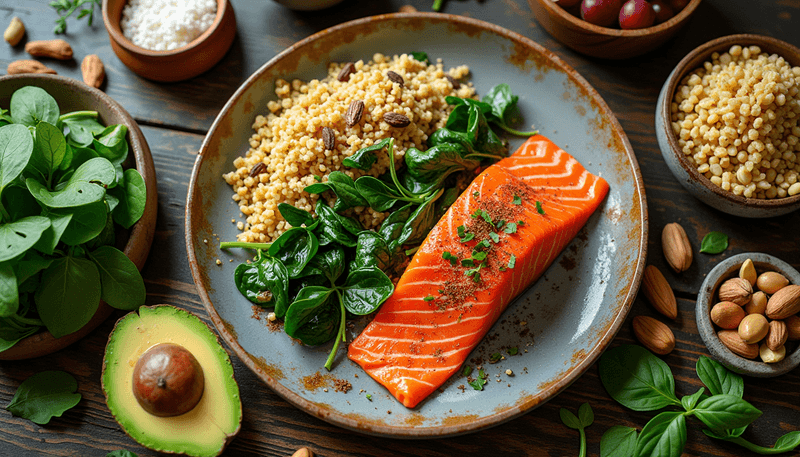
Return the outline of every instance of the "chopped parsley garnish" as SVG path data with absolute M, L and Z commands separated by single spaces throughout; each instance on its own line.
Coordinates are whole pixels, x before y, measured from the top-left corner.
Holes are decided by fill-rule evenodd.
M 504 232 L 508 234 L 512 234 L 517 232 L 517 224 L 513 222 L 510 222 L 512 223 L 507 224 L 504 230 Z
M 490 355 L 490 363 L 496 363 L 502 359 L 502 355 L 499 353 L 494 353 Z
M 479 369 L 478 378 L 473 381 L 468 383 L 476 390 L 482 391 L 484 387 L 483 387 L 487 382 L 487 376 L 483 369 Z
M 513 198 L 512 203 L 515 205 L 521 205 L 522 203 L 521 197 L 515 194 Z
M 465 225 L 460 225 L 462 226 L 457 227 L 457 233 L 460 239 L 460 242 L 464 243 L 469 241 L 473 239 L 475 235 L 472 233 L 467 233 Z
M 498 268 L 500 272 L 501 271 L 506 271 L 507 267 L 503 265 Z
M 494 243 L 498 243 L 500 240 L 499 236 L 498 234 L 494 232 L 490 232 L 489 235 L 489 236 Z
M 516 259 L 515 255 L 512 254 L 510 257 L 508 264 L 508 268 L 512 269 L 515 267 Z
M 493 222 L 490 216 L 487 212 L 484 211 L 483 210 L 481 215 L 484 220 L 491 225 L 493 225 Z
M 461 260 L 461 265 L 467 267 L 473 267 L 474 265 L 474 261 L 472 258 L 469 258 Z
M 487 248 L 491 247 L 491 245 L 488 240 L 482 240 L 476 244 L 475 249 L 476 250 L 483 248 L 489 249 Z
M 473 239 L 474 239 L 475 235 L 472 233 L 467 233 L 459 240 L 463 243 L 470 241 Z
M 431 295 L 429 295 L 423 298 L 423 300 L 427 302 L 429 302 L 434 300 L 434 297 Z
M 501 220 L 496 224 L 496 228 L 501 230 L 506 223 L 506 221 L 505 220 Z
M 465 365 L 463 371 L 462 370 L 462 375 L 466 377 L 470 375 L 472 372 L 472 367 L 468 365 Z
M 368 393 L 364 396 L 370 401 L 372 401 L 372 395 Z
M 465 275 L 472 277 L 473 281 L 477 283 L 481 281 L 481 276 L 479 271 L 483 265 L 484 264 L 479 264 L 476 268 L 470 269 L 466 271 L 465 270 Z
M 475 191 L 474 193 L 473 191 L 473 196 L 475 197 L 479 197 L 480 195 L 481 194 L 477 191 Z
M 519 220 L 518 222 L 517 220 L 517 225 L 521 226 L 525 225 L 525 222 L 523 220 Z
M 487 252 L 483 251 L 473 251 L 471 258 L 476 261 L 480 261 L 484 260 L 487 256 Z
M 544 215 L 545 213 L 545 212 L 542 207 L 542 205 L 540 201 L 536 201 L 535 203 L 536 207 L 538 213 Z
M 476 218 L 481 216 L 481 213 L 484 211 L 479 208 L 478 208 L 471 214 L 471 218 L 476 219 Z
M 458 261 L 458 257 L 452 254 L 448 251 L 444 251 L 441 257 L 445 260 L 449 260 L 451 264 L 451 265 L 455 266 L 456 265 Z
M 509 347 L 507 351 L 509 355 L 513 356 L 518 354 L 518 350 L 519 351 L 517 347 Z

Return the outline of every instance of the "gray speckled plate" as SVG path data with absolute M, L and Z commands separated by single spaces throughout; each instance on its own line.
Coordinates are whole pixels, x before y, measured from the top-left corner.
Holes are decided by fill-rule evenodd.
M 337 26 L 305 39 L 281 53 L 252 75 L 226 104 L 205 139 L 191 176 L 186 217 L 187 248 L 193 276 L 203 301 L 220 334 L 246 365 L 286 400 L 309 413 L 339 426 L 374 435 L 415 438 L 454 435 L 487 428 L 521 415 L 553 397 L 581 375 L 607 347 L 627 315 L 637 291 L 645 263 L 647 212 L 641 176 L 628 140 L 609 108 L 581 76 L 551 53 L 525 37 L 482 21 L 450 15 L 414 13 L 369 17 Z M 241 250 L 220 251 L 218 240 L 234 240 L 238 230 L 230 219 L 241 220 L 237 205 L 231 199 L 232 192 L 220 175 L 232 169 L 232 161 L 247 151 L 254 116 L 267 112 L 266 103 L 274 98 L 274 82 L 277 78 L 306 80 L 324 77 L 328 61 L 370 60 L 375 52 L 390 55 L 424 50 L 432 59 L 442 58 L 446 67 L 468 64 L 479 95 L 500 82 L 508 83 L 519 99 L 519 106 L 527 124 L 531 124 L 609 182 L 611 190 L 603 205 L 540 280 L 511 304 L 469 359 L 486 361 L 492 353 L 518 346 L 520 353 L 493 364 L 484 363 L 490 379 L 484 391 L 473 391 L 458 374 L 413 410 L 405 408 L 350 360 L 341 348 L 330 375 L 322 368 L 331 345 L 311 349 L 293 341 L 280 330 L 270 330 L 265 319 L 255 319 L 249 302 L 236 291 L 232 278 L 235 267 L 249 256 Z M 334 390 L 335 379 L 349 380 L 353 387 L 347 394 Z M 356 326 L 347 337 L 350 341 L 361 326 Z M 511 139 L 513 151 L 523 140 Z

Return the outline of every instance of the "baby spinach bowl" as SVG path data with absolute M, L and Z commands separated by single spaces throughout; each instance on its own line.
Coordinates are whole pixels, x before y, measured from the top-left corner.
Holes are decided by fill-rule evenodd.
M 125 136 L 128 144 L 128 153 L 119 170 L 124 175 L 126 169 L 136 169 L 141 176 L 145 189 L 146 200 L 143 209 L 139 208 L 136 213 L 141 212 L 141 217 L 127 229 L 120 225 L 113 225 L 113 244 L 108 237 L 102 253 L 108 254 L 112 246 L 123 253 L 138 270 L 142 269 L 147 258 L 154 235 L 157 209 L 157 193 L 155 168 L 146 139 L 135 121 L 123 107 L 103 92 L 76 80 L 58 75 L 36 74 L 32 75 L 12 75 L 0 77 L 0 108 L 9 109 L 12 95 L 19 89 L 29 86 L 42 89 L 55 100 L 61 115 L 78 111 L 97 111 L 97 122 L 105 126 L 123 124 L 127 129 Z M 88 321 L 77 330 L 57 337 L 43 327 L 38 330 L 29 327 L 25 332 L 13 331 L 14 326 L 3 325 L 2 345 L 7 348 L 0 353 L 0 360 L 16 360 L 33 358 L 53 353 L 83 338 L 111 315 L 113 308 L 99 299 L 95 312 L 89 309 L 81 322 Z M 28 192 L 26 203 L 29 211 L 37 216 L 46 211 Z M 9 190 L 14 184 L 9 184 L 3 188 L 3 201 L 7 203 L 9 198 L 23 199 L 22 185 L 18 186 L 13 196 Z M 72 272 L 80 276 L 86 271 L 81 262 L 72 263 Z M 36 255 L 45 259 L 56 259 L 55 255 L 40 254 L 36 248 L 30 248 L 36 251 Z M 76 220 L 90 225 L 89 217 L 78 217 L 73 214 Z M 75 249 L 86 249 L 90 244 L 75 242 Z M 57 244 L 54 250 L 63 251 L 68 248 L 66 244 Z M 88 254 L 84 257 L 77 253 L 80 261 L 88 261 Z M 60 208 L 65 212 L 71 212 L 73 208 Z M 59 309 L 56 313 L 61 317 L 65 311 Z M 58 243 L 65 243 L 63 236 Z M 23 317 L 32 317 L 30 312 Z M 120 263 L 129 264 L 123 259 Z M 25 177 L 26 171 L 19 175 Z M 108 212 L 105 223 L 109 221 Z M 117 178 L 117 182 L 124 182 Z

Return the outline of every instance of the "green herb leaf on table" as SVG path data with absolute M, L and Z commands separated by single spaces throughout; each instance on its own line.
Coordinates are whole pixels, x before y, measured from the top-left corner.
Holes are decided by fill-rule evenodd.
M 575 416 L 572 412 L 562 407 L 559 412 L 562 422 L 568 427 L 579 431 L 580 441 L 580 448 L 579 457 L 585 457 L 586 453 L 586 438 L 584 429 L 592 424 L 594 420 L 593 411 L 588 403 L 583 403 L 579 408 L 578 416 Z
M 133 310 L 144 304 L 146 296 L 146 291 L 143 279 L 136 266 L 124 253 L 112 246 L 101 246 L 88 256 L 96 265 L 100 274 L 101 290 L 101 299 L 114 308 L 125 310 Z
M 66 411 L 77 405 L 81 398 L 81 394 L 75 393 L 78 386 L 74 377 L 68 373 L 61 371 L 43 371 L 32 376 L 21 383 L 10 403 L 5 408 L 15 416 L 22 417 L 38 424 L 47 424 L 54 417 L 59 417 Z
M 729 242 L 728 236 L 722 232 L 712 231 L 705 235 L 701 243 L 700 252 L 710 254 L 719 254 L 727 249 Z
M 748 402 L 734 395 L 720 394 L 707 398 L 699 403 L 693 411 L 694 416 L 701 420 L 704 424 L 713 430 L 720 430 L 731 429 L 746 426 L 759 417 L 762 413 Z
M 74 332 L 84 326 L 92 317 L 97 309 L 101 296 L 100 274 L 94 263 L 86 259 L 67 256 L 56 259 L 42 274 L 41 283 L 34 296 L 35 302 L 41 319 L 54 337 L 58 338 Z
M 93 24 L 94 10 L 96 4 L 99 11 L 101 7 L 101 0 L 55 0 L 50 2 L 50 6 L 54 7 L 59 16 L 55 21 L 56 25 L 53 31 L 56 34 L 62 34 L 67 32 L 67 25 L 66 21 L 75 11 L 79 11 L 77 18 L 80 19 L 88 16 L 87 23 L 90 27 Z M 81 8 L 84 4 L 89 6 Z
M 680 457 L 686 444 L 687 434 L 684 412 L 662 412 L 649 421 L 642 430 L 637 440 L 636 457 Z
M 706 386 L 712 395 L 728 394 L 742 398 L 744 389 L 744 382 L 741 376 L 728 370 L 718 362 L 708 357 L 701 355 L 696 363 L 696 371 L 699 378 Z
M 637 345 L 623 345 L 606 351 L 601 357 L 599 369 L 601 381 L 608 392 L 616 401 L 629 408 L 636 411 L 654 411 L 670 405 L 677 406 L 681 404 L 675 395 L 674 379 L 667 364 L 644 348 Z
M 635 455 L 637 438 L 637 432 L 635 428 L 617 425 L 610 427 L 603 435 L 600 444 L 600 457 L 630 457 Z
M 561 420 L 566 426 L 572 429 L 578 430 L 582 428 L 581 422 L 576 415 L 565 408 L 560 408 L 559 412 Z
M 701 387 L 695 394 L 685 396 L 681 397 L 681 404 L 686 411 L 689 412 L 693 410 L 697 405 L 704 393 L 705 389 Z

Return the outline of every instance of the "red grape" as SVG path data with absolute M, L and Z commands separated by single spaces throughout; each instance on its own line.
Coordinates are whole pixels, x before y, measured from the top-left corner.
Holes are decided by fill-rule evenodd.
M 651 5 L 647 0 L 628 0 L 619 12 L 618 18 L 621 29 L 636 29 L 650 27 L 654 23 L 656 14 Z
M 682 10 L 690 1 L 691 0 L 669 0 L 669 3 L 672 8 L 673 9 L 675 14 L 676 14 Z
M 664 0 L 652 0 L 651 4 L 656 14 L 655 19 L 655 23 L 658 24 L 666 21 L 670 19 L 674 16 L 674 12 L 670 5 Z
M 581 6 L 581 18 L 586 21 L 593 24 L 605 27 L 613 26 L 616 23 L 620 9 L 622 6 L 622 0 L 583 0 Z
M 566 8 L 572 7 L 579 4 L 582 0 L 552 0 L 556 3 L 563 8 L 568 9 Z

